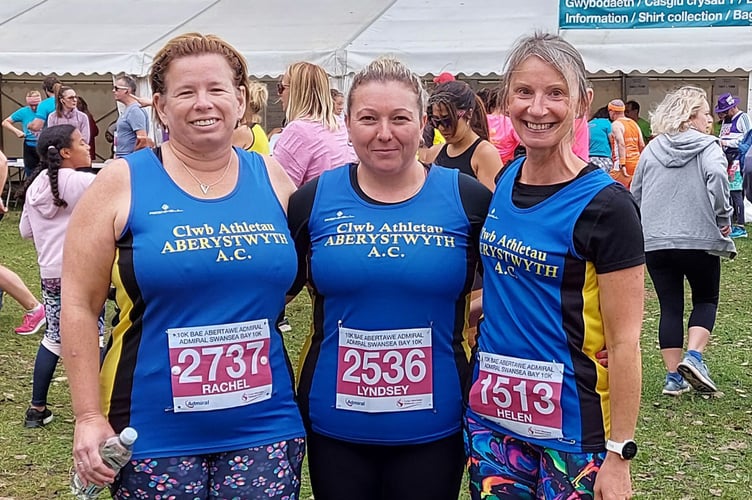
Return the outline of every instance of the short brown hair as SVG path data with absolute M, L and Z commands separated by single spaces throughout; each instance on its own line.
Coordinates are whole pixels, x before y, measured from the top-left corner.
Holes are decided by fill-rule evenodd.
M 223 56 L 229 64 L 233 74 L 233 82 L 236 88 L 242 88 L 246 103 L 250 102 L 248 72 L 246 60 L 234 47 L 220 37 L 211 34 L 207 35 L 194 32 L 177 36 L 168 41 L 157 53 L 154 58 L 149 73 L 149 77 L 152 93 L 164 94 L 166 89 L 165 82 L 165 76 L 170 65 L 174 60 L 184 57 L 206 54 L 217 54 Z M 164 125 L 156 112 L 155 117 L 160 124 Z

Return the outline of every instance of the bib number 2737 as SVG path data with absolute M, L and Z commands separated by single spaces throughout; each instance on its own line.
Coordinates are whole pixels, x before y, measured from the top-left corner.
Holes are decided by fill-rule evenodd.
M 168 329 L 168 334 L 174 411 L 181 412 L 214 410 L 242 406 L 266 400 L 271 397 L 272 379 L 269 357 L 270 345 L 270 332 L 267 319 L 228 324 Z

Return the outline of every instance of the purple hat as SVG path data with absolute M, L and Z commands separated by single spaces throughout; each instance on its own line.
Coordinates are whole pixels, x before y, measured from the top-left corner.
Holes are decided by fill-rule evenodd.
M 718 99 L 717 104 L 714 110 L 716 114 L 717 113 L 723 113 L 736 106 L 740 103 L 740 99 L 734 96 L 730 93 L 723 93 Z

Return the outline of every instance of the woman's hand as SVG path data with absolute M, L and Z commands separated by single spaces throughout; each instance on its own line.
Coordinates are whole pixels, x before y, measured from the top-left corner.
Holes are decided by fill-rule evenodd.
M 102 442 L 116 433 L 101 414 L 86 418 L 77 419 L 74 432 L 73 457 L 76 471 L 81 479 L 88 484 L 93 483 L 101 486 L 112 483 L 115 478 L 115 472 L 103 463 L 98 450 Z
M 730 225 L 725 225 L 727 226 L 722 226 L 719 228 L 721 233 L 723 236 L 727 236 L 731 233 L 732 229 Z

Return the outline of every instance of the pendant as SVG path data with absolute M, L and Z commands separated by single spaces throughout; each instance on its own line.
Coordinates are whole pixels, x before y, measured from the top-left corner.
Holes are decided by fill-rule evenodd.
M 202 191 L 204 195 L 207 195 L 208 191 L 209 190 L 211 186 L 201 183 L 199 183 L 201 191 Z

